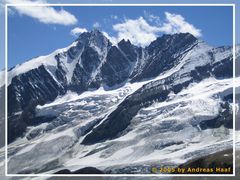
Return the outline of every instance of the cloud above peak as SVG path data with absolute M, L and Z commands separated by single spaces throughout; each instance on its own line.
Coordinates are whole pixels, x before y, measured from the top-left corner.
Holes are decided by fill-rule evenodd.
M 126 20 L 122 23 L 120 23 L 113 25 L 113 29 L 117 32 L 117 37 L 115 38 L 119 40 L 117 41 L 123 40 L 121 39 L 129 40 L 134 44 L 136 45 L 145 46 L 149 44 L 151 42 L 156 39 L 156 33 L 159 32 L 159 28 L 155 26 L 151 26 L 143 17 L 139 17 L 138 19 L 124 19 Z
M 88 31 L 87 30 L 86 28 L 75 27 L 77 28 L 72 29 L 70 33 L 72 35 L 76 37 L 81 34 Z
M 186 21 L 185 20 L 183 16 L 177 14 L 173 14 L 168 12 L 165 12 L 166 20 L 165 20 L 166 22 L 162 24 L 161 28 L 160 26 L 160 31 L 168 34 L 181 33 L 187 33 L 187 32 L 192 34 L 197 37 L 201 37 L 202 36 L 201 31 L 202 30 L 198 29 L 191 24 Z
M 6 0 L 7 3 L 16 4 L 25 4 L 34 5 L 32 6 L 13 6 L 13 7 L 18 13 L 22 15 L 26 15 L 33 18 L 38 20 L 40 22 L 46 24 L 50 24 L 69 25 L 73 25 L 77 23 L 77 19 L 74 15 L 69 12 L 68 12 L 63 9 L 57 10 L 52 7 L 48 6 L 33 6 L 35 5 L 43 3 L 46 3 L 46 1 L 42 0 L 33 1 L 27 0 Z
M 184 19 L 184 17 L 178 14 L 168 13 L 170 12 L 165 12 L 165 18 L 162 22 L 160 18 L 161 17 L 151 14 L 150 14 L 145 11 L 144 12 L 144 17 L 146 18 L 140 17 L 136 19 L 125 19 L 124 22 L 113 25 L 113 30 L 117 33 L 116 37 L 112 37 L 108 35 L 108 38 L 115 44 L 121 40 L 123 39 L 128 40 L 130 40 L 133 44 L 141 46 L 145 46 L 149 44 L 158 37 L 160 33 L 170 34 L 181 33 L 190 33 L 197 37 L 201 37 L 202 36 L 201 31 L 202 30 L 198 29 Z

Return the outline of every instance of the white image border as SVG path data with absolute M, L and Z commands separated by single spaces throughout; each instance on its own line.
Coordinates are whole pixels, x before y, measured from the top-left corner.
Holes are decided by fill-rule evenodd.
M 235 99 L 235 47 L 235 4 L 229 4 L 231 3 L 227 4 L 5 4 L 5 174 L 6 176 L 15 177 L 19 177 L 21 176 L 26 177 L 30 176 L 35 177 L 65 177 L 78 176 L 80 177 L 85 176 L 90 176 L 90 177 L 94 176 L 98 176 L 102 177 L 107 176 L 118 176 L 122 177 L 133 176 L 141 176 L 145 177 L 158 176 L 162 177 L 179 176 L 193 176 L 191 177 L 198 176 L 235 176 L 235 123 L 236 115 L 235 117 L 236 111 L 235 113 L 236 108 Z M 8 12 L 7 14 L 8 7 L 12 7 L 14 6 L 27 6 L 31 7 L 42 6 L 61 6 L 59 7 L 68 6 L 99 6 L 97 7 L 104 6 L 137 6 L 147 6 L 145 7 L 154 6 L 191 6 L 189 7 L 194 6 L 192 7 L 199 6 L 231 6 L 233 9 L 233 50 L 232 48 L 233 56 L 233 174 L 8 174 L 8 170 L 7 163 L 8 165 L 7 150 L 7 129 L 8 131 L 7 124 L 7 110 L 8 112 L 7 105 L 7 101 L 8 97 L 7 90 L 8 82 L 7 73 L 8 65 L 7 67 L 8 53 L 8 49 L 7 51 L 8 43 Z

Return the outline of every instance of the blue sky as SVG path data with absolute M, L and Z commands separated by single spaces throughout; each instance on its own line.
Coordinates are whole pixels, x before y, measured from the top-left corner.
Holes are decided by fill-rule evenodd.
M 56 49 L 68 46 L 72 42 L 76 39 L 77 34 L 74 35 L 70 32 L 75 28 L 82 30 L 91 30 L 95 27 L 107 33 L 111 40 L 116 42 L 122 38 L 132 37 L 130 40 L 137 45 L 147 45 L 152 39 L 165 33 L 172 33 L 184 31 L 189 31 L 213 46 L 232 45 L 232 7 L 150 7 L 144 7 L 54 7 L 54 11 L 58 12 L 62 11 L 68 13 L 63 15 L 68 18 L 62 19 L 57 16 L 52 15 L 55 19 L 42 18 L 31 12 L 27 12 L 21 9 L 17 10 L 13 9 L 9 12 L 8 21 L 8 68 L 40 55 L 45 55 L 50 53 Z M 135 34 L 140 34 L 140 37 L 135 37 L 129 36 L 128 32 Z M 185 25 L 182 27 L 174 27 L 178 22 Z M 130 29 L 133 27 L 145 27 L 138 31 L 134 28 Z M 122 29 L 127 29 L 127 32 Z M 141 36 L 146 38 L 141 39 Z

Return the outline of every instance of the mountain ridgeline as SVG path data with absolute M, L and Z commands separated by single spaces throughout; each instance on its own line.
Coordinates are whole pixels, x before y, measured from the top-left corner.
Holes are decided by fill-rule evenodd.
M 32 68 L 28 66 L 28 62 L 11 69 L 8 73 L 15 75 L 10 76 L 8 87 L 8 142 L 10 143 L 18 137 L 22 136 L 28 126 L 45 122 L 52 119 L 45 119 L 43 120 L 35 118 L 35 106 L 42 105 L 54 101 L 57 97 L 66 94 L 69 90 L 80 94 L 86 91 L 92 91 L 101 87 L 107 90 L 116 89 L 123 86 L 127 83 L 133 83 L 145 81 L 156 78 L 160 75 L 169 74 L 165 77 L 146 84 L 132 94 L 125 98 L 111 114 L 98 126 L 91 131 L 83 140 L 82 144 L 91 144 L 116 137 L 121 132 L 129 125 L 131 120 L 141 108 L 149 106 L 152 101 L 156 100 L 160 102 L 165 101 L 171 92 L 178 93 L 190 84 L 199 82 L 206 78 L 213 77 L 217 79 L 231 78 L 233 75 L 233 67 L 232 48 L 227 46 L 215 48 L 209 46 L 189 33 L 181 33 L 159 37 L 146 47 L 139 47 L 134 45 L 128 40 L 121 40 L 117 45 L 113 45 L 99 30 L 92 30 L 94 31 L 82 33 L 73 44 L 63 50 L 54 52 L 52 58 L 48 60 L 47 56 L 43 63 L 39 58 L 33 60 L 39 65 Z M 28 70 L 19 73 L 21 66 Z M 227 100 L 232 99 L 232 94 L 227 97 Z M 211 126 L 220 126 L 221 124 L 214 124 Z
M 90 89 L 98 89 L 101 85 L 108 89 L 115 88 L 115 86 L 122 85 L 128 81 L 134 82 L 155 77 L 161 73 L 173 67 L 181 59 L 173 55 L 181 51 L 184 51 L 191 46 L 194 46 L 197 40 L 195 37 L 188 33 L 184 34 L 166 35 L 157 39 L 145 48 L 137 47 L 131 44 L 129 40 L 127 41 L 123 40 L 118 43 L 117 46 L 113 46 L 109 40 L 98 30 L 94 30 L 93 32 L 82 33 L 76 41 L 76 45 L 71 47 L 65 52 L 56 54 L 55 58 L 57 62 L 57 67 L 54 67 L 54 73 L 50 72 L 48 67 L 41 65 L 37 68 L 14 77 L 11 82 L 8 88 L 9 96 L 9 109 L 8 113 L 11 114 L 13 112 L 21 111 L 33 100 L 37 99 L 46 102 L 50 102 L 55 99 L 58 95 L 62 95 L 69 90 L 76 92 L 81 93 Z M 68 77 L 70 73 L 62 59 L 67 59 L 67 63 L 71 64 L 72 76 Z

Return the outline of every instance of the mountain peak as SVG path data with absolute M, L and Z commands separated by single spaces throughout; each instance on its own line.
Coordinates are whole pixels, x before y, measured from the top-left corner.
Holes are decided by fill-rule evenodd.
M 93 30 L 81 33 L 78 38 L 77 40 L 80 41 L 87 38 L 88 39 L 91 37 L 105 37 L 106 38 L 102 32 L 98 29 L 94 28 Z
M 191 34 L 189 33 L 178 33 L 174 34 L 165 34 L 160 37 L 158 37 L 155 41 L 151 42 L 149 46 L 147 47 L 148 51 L 152 52 L 153 51 L 160 51 L 161 49 L 168 48 L 173 48 L 173 49 L 182 47 L 183 46 L 188 46 L 192 44 L 198 40 L 198 39 Z
M 103 35 L 103 34 L 99 29 L 95 28 L 91 31 L 90 32 L 91 34 L 98 35 Z
M 177 42 L 179 40 L 185 39 L 191 41 L 196 41 L 197 39 L 195 36 L 190 33 L 186 32 L 188 33 L 182 33 L 168 34 L 164 34 L 160 37 L 157 38 L 157 40 L 161 40 L 168 41 L 173 40 L 171 41 Z
M 118 43 L 119 46 L 124 45 L 131 46 L 133 44 L 129 41 L 131 40 L 127 40 L 123 39 L 119 42 Z
M 85 32 L 79 35 L 78 39 L 75 41 L 77 41 L 79 46 L 90 46 L 99 49 L 103 50 L 102 49 L 111 45 L 111 43 L 107 37 L 99 30 L 95 28 L 91 31 Z

